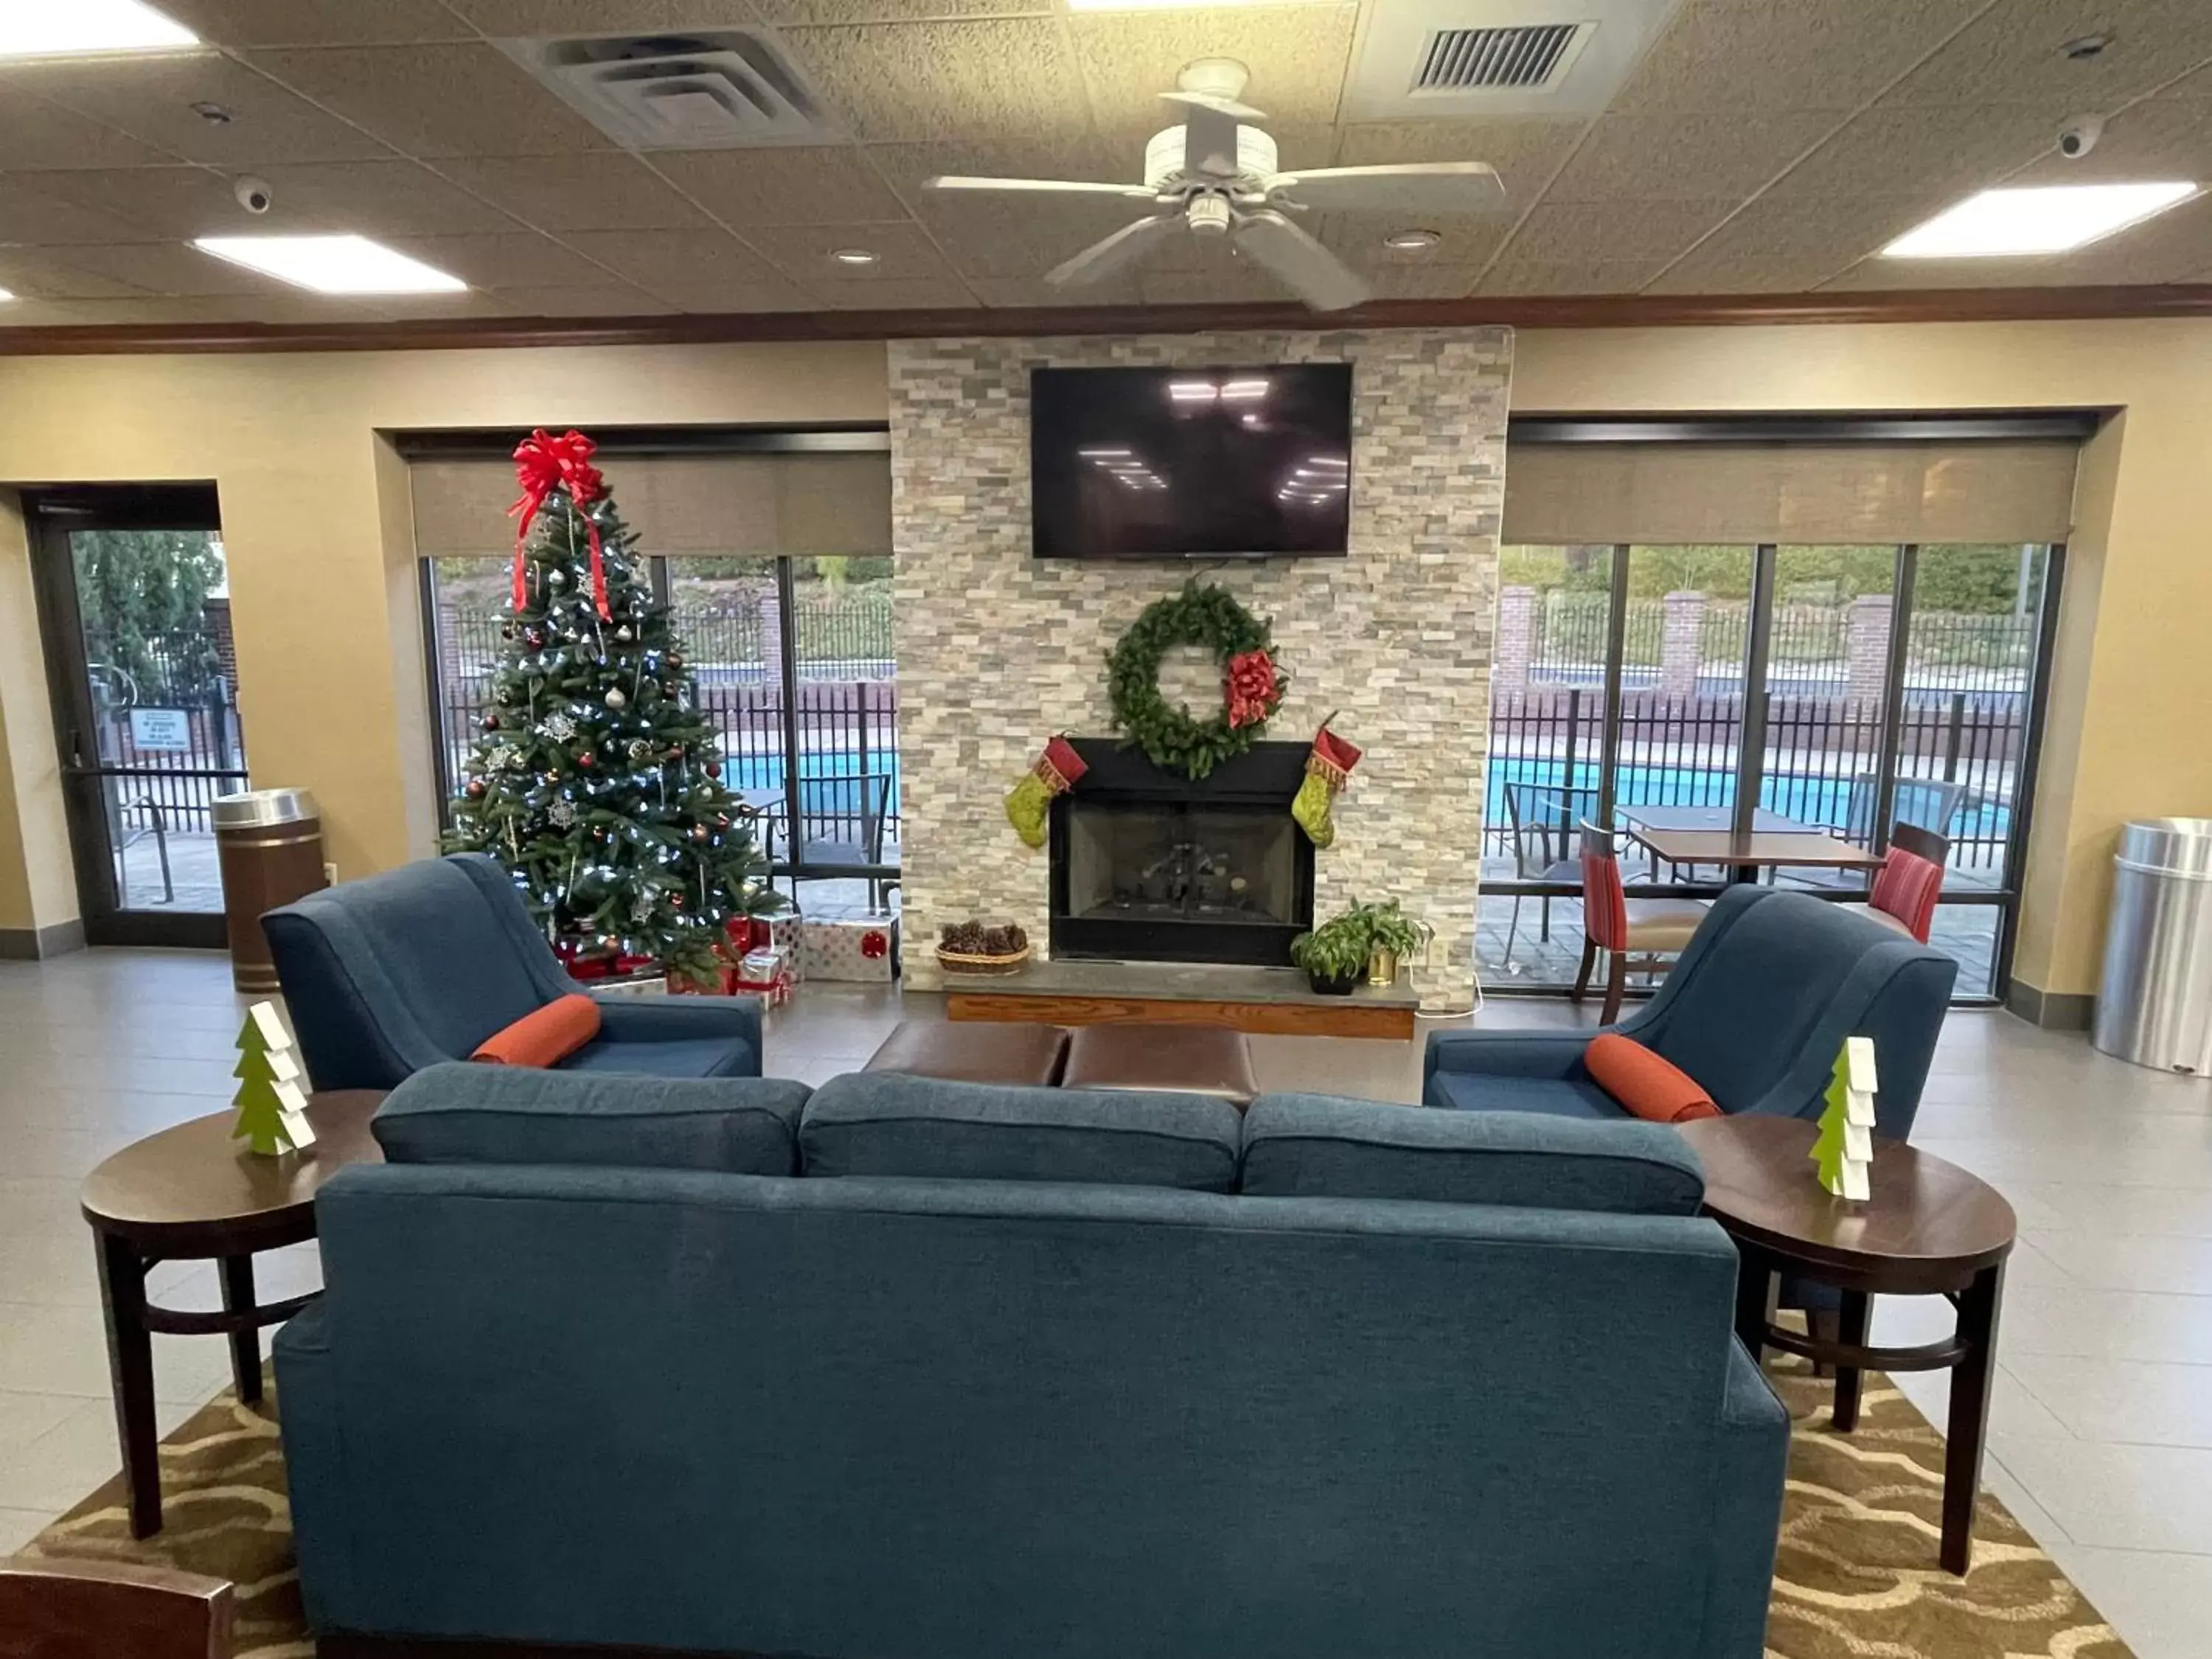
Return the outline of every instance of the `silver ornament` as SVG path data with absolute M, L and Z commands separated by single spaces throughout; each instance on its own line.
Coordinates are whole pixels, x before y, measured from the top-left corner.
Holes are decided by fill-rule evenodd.
M 619 687 L 611 688 L 606 692 L 605 701 L 611 709 L 619 710 L 626 707 L 629 698 Z
M 565 586 L 568 580 L 566 573 L 559 568 L 556 568 L 547 571 L 546 579 L 548 584 L 555 587 Z
M 634 637 L 633 630 L 625 623 L 616 629 L 616 638 L 620 641 L 629 642 Z

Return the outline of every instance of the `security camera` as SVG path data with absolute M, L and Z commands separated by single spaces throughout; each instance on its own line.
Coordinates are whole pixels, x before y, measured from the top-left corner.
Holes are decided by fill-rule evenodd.
M 273 202 L 273 189 L 266 180 L 256 176 L 248 175 L 238 178 L 234 183 L 234 195 L 240 204 L 248 212 L 256 215 L 265 215 L 270 210 Z
M 2088 155 L 2100 139 L 2105 125 L 2104 117 L 2094 115 L 2085 115 L 2069 118 L 2061 128 L 2057 139 L 2057 153 L 2069 160 L 2078 160 Z

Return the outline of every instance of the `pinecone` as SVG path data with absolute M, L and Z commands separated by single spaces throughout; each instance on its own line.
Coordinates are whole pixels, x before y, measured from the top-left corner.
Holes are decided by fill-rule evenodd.
M 1018 925 L 1009 924 L 984 930 L 982 937 L 982 950 L 985 954 L 1000 956 L 1017 954 L 1026 947 L 1027 940 L 1024 932 Z
M 960 954 L 980 954 L 985 951 L 986 931 L 980 922 L 972 920 L 961 922 L 944 924 L 939 933 L 943 949 Z

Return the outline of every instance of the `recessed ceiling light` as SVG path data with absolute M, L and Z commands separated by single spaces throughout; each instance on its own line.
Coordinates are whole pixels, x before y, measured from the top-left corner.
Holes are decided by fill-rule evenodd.
M 2099 32 L 2067 41 L 2061 48 L 2062 55 L 2069 61 L 2091 61 L 2101 55 L 2112 42 L 2112 35 Z
M 17 296 L 11 291 L 0 288 L 0 303 L 3 303 L 14 301 Z
M 189 106 L 191 111 L 201 118 L 210 125 L 218 126 L 230 125 L 234 118 L 232 112 L 222 105 L 211 101 L 198 101 Z
M 0 0 L 0 57 L 14 58 L 173 49 L 199 45 L 198 38 L 189 30 L 138 0 Z
M 340 295 L 405 294 L 462 291 L 467 283 L 402 253 L 358 235 L 205 237 L 196 239 L 193 246 L 211 255 L 317 292 Z
M 1393 233 L 1383 239 L 1384 247 L 1397 252 L 1425 252 L 1435 248 L 1441 241 L 1440 234 L 1431 229 L 1413 228 Z
M 866 266 L 877 263 L 878 256 L 872 252 L 858 248 L 844 248 L 834 251 L 831 257 L 836 262 L 850 266 Z
M 2062 252 L 2085 246 L 2166 210 L 2199 193 L 2193 182 L 2169 182 L 2021 187 L 1988 190 L 1958 204 L 1888 244 L 1881 252 L 1885 258 L 1924 258 L 2024 256 Z

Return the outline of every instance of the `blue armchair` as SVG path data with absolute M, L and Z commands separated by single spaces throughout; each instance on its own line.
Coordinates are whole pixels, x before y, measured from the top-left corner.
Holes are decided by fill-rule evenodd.
M 1696 1079 L 1723 1111 L 1818 1116 L 1837 1054 L 1847 1035 L 1872 1036 L 1878 1049 L 1877 1133 L 1898 1139 L 1908 1138 L 1956 974 L 1953 960 L 1875 923 L 1805 894 L 1745 884 L 1731 887 L 1713 906 L 1656 995 L 1641 1010 L 1612 1028 L 1644 1043 Z M 1581 1061 L 1590 1032 L 1449 1031 L 1431 1035 L 1425 1052 L 1423 1099 L 1432 1107 L 1534 1112 L 1603 1121 L 1627 1115 L 1592 1081 Z
M 538 1007 L 580 988 L 563 970 L 505 871 L 481 854 L 426 860 L 328 889 L 264 915 L 263 923 L 310 1078 L 317 1089 L 390 1088 L 426 1066 L 468 1057 L 484 1038 Z M 601 1036 L 562 1063 L 563 1069 L 679 1077 L 759 1077 L 763 1054 L 760 1009 L 755 999 L 641 996 L 601 998 Z

